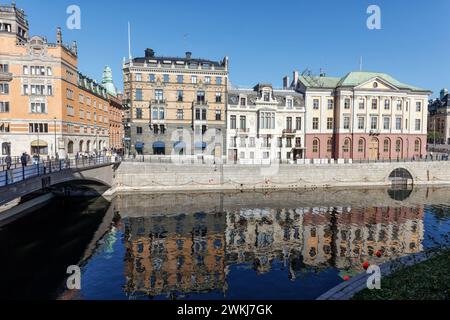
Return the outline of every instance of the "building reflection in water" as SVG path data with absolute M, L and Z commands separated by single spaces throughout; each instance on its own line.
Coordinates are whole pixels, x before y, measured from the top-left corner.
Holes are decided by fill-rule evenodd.
M 152 297 L 162 295 L 174 298 L 182 294 L 209 292 L 215 290 L 227 293 L 227 275 L 231 266 L 241 264 L 251 265 L 258 274 L 269 273 L 275 260 L 288 270 L 287 277 L 294 281 L 303 270 L 335 268 L 340 270 L 363 271 L 362 264 L 365 260 L 378 265 L 388 260 L 421 251 L 424 234 L 424 205 L 418 205 L 411 207 L 370 207 L 366 208 L 344 207 L 325 207 L 281 209 L 268 208 L 226 209 L 221 212 L 181 214 L 125 218 L 126 260 L 126 293 L 131 296 L 147 295 Z M 380 259 L 375 255 L 379 249 L 384 253 Z

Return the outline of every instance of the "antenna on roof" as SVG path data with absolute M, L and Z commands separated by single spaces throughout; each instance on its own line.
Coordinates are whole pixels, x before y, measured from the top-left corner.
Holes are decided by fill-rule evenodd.
M 129 58 L 130 62 L 132 60 L 131 47 L 131 29 L 130 22 L 128 22 L 128 44 Z
M 361 55 L 360 60 L 359 67 L 359 71 L 362 71 L 363 65 L 363 58 Z

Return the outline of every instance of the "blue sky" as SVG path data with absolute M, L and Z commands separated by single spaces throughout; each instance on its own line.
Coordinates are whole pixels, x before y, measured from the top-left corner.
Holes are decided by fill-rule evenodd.
M 46 35 L 51 42 L 55 41 L 56 26 L 63 26 L 63 39 L 67 44 L 77 39 L 79 46 L 79 67 L 80 71 L 100 81 L 103 67 L 108 64 L 112 67 L 116 84 L 119 89 L 123 88 L 121 69 L 122 58 L 128 55 L 127 40 L 127 21 L 132 23 L 132 56 L 142 56 L 146 47 L 153 48 L 158 55 L 183 56 L 185 51 L 192 51 L 194 56 L 220 61 L 226 54 L 230 59 L 230 80 L 238 86 L 251 86 L 259 82 L 270 82 L 279 88 L 283 75 L 290 75 L 295 68 L 301 72 L 307 68 L 318 74 L 321 68 L 330 76 L 344 76 L 347 72 L 358 70 L 360 57 L 363 56 L 363 70 L 389 73 L 400 81 L 432 90 L 436 96 L 442 87 L 450 87 L 450 44 L 448 40 L 450 25 L 444 15 L 450 11 L 450 0 L 371 0 L 317 0 L 313 1 L 295 0 L 260 1 L 252 0 L 182 0 L 161 1 L 149 0 L 95 0 L 17 0 L 17 6 L 27 11 L 32 34 Z M 66 25 L 66 9 L 71 3 L 81 7 L 81 30 L 67 30 Z M 370 30 L 366 28 L 367 8 L 371 3 L 381 7 L 382 30 Z

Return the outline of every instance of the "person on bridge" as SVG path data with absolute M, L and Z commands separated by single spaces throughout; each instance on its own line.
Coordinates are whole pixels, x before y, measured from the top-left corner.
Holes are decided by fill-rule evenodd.
M 27 166 L 28 160 L 28 155 L 25 153 L 23 153 L 20 159 L 21 161 L 22 166 L 25 167 Z
M 7 165 L 7 170 L 10 170 L 11 168 L 12 163 L 12 159 L 10 155 L 9 154 L 5 157 L 6 167 Z

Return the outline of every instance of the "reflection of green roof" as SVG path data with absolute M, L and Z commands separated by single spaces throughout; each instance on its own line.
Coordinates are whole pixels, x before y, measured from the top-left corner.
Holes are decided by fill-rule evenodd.
M 360 71 L 358 72 L 351 72 L 342 78 L 328 77 L 301 77 L 300 79 L 306 87 L 313 88 L 328 88 L 349 87 L 353 87 L 358 86 L 374 78 L 378 78 L 387 82 L 391 84 L 400 89 L 416 91 L 430 91 L 425 89 L 424 89 L 405 84 L 398 81 L 389 75 L 385 73 L 373 72 L 364 72 Z

